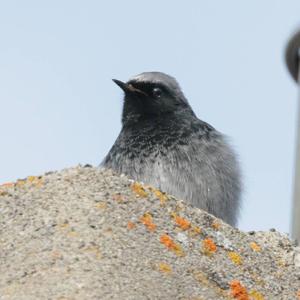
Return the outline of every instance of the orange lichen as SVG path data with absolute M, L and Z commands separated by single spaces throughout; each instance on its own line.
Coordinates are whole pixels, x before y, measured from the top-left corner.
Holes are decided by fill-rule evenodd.
M 160 242 L 164 244 L 167 248 L 171 249 L 173 247 L 174 243 L 172 239 L 166 234 L 163 234 L 160 238 Z
M 0 187 L 8 188 L 11 187 L 12 187 L 16 184 L 12 182 L 7 182 L 9 183 L 4 183 L 0 185 Z
M 190 228 L 191 227 L 191 223 L 186 219 L 177 215 L 177 213 L 173 211 L 173 212 L 170 213 L 170 215 L 173 219 L 177 226 L 183 230 L 186 230 Z
M 215 230 L 219 230 L 221 226 L 221 224 L 219 222 L 215 221 L 211 224 L 211 227 Z
M 62 253 L 58 250 L 55 250 L 51 252 L 51 257 L 55 260 L 57 260 L 63 258 L 63 257 Z
M 236 299 L 241 300 L 250 300 L 248 293 L 245 287 L 237 280 L 234 280 L 230 282 L 231 296 Z
M 217 247 L 213 240 L 211 238 L 207 238 L 202 241 L 202 250 L 203 250 L 205 254 L 210 255 L 216 252 L 217 251 Z
M 233 251 L 229 251 L 231 252 L 228 252 L 228 256 L 234 264 L 239 265 L 243 264 L 242 263 L 242 260 L 241 256 L 237 253 Z
M 184 254 L 183 250 L 182 249 L 178 244 L 173 241 L 169 235 L 165 234 L 163 234 L 160 238 L 160 242 L 165 245 L 165 247 L 174 252 L 179 256 L 183 256 Z
M 300 290 L 298 290 L 297 293 L 297 298 L 300 300 Z
M 261 251 L 261 247 L 256 243 L 255 242 L 251 242 L 250 245 L 250 246 L 253 251 L 260 252 Z
M 171 269 L 170 265 L 166 264 L 167 263 L 160 262 L 158 266 L 159 271 L 160 271 L 164 273 L 171 273 L 172 271 L 172 267 Z
M 144 198 L 148 196 L 148 193 L 144 190 L 146 189 L 142 186 L 143 185 L 137 182 L 134 182 L 131 186 L 132 191 L 139 197 L 143 197 Z
M 135 228 L 136 226 L 136 224 L 130 221 L 128 221 L 127 226 L 128 229 L 130 230 Z
M 156 224 L 153 223 L 153 220 L 151 214 L 147 213 L 146 213 L 140 218 L 140 222 L 141 222 L 146 226 L 149 231 L 155 231 L 156 227 Z
M 179 216 L 175 216 L 174 220 L 177 225 L 183 230 L 186 230 L 190 228 L 191 226 L 190 222 L 184 218 L 183 218 Z
M 250 295 L 251 300 L 264 300 L 264 298 L 262 294 L 255 290 L 253 290 L 249 292 L 249 297 Z
M 112 199 L 116 201 L 117 202 L 123 202 L 124 201 L 124 197 L 119 193 L 114 194 L 112 195 Z

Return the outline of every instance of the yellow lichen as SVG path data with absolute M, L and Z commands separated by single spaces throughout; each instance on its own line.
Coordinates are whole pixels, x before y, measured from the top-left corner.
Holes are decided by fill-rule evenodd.
M 100 202 L 96 203 L 95 207 L 99 209 L 106 209 L 107 207 L 107 203 L 105 202 Z
M 101 259 L 102 257 L 102 256 L 99 246 L 90 246 L 84 249 L 84 251 L 88 253 L 92 253 L 95 257 L 97 259 Z
M 201 232 L 201 228 L 197 226 L 191 226 L 191 230 L 189 231 L 189 235 L 192 237 L 194 237 L 200 234 Z
M 163 272 L 164 273 L 170 273 L 172 272 L 172 268 L 166 263 L 160 262 L 158 265 L 159 271 Z
M 229 251 L 231 252 L 228 252 L 228 256 L 234 264 L 239 265 L 243 264 L 242 263 L 242 260 L 241 256 L 237 253 L 233 251 Z
M 264 300 L 264 298 L 262 294 L 255 290 L 253 290 L 249 292 L 250 299 L 253 300 Z
M 192 273 L 193 273 L 195 279 L 201 283 L 207 285 L 209 284 L 209 281 L 206 274 L 202 272 L 197 270 L 198 271 L 194 271 L 193 269 Z
M 58 225 L 59 228 L 64 229 L 70 226 L 68 222 L 67 221 Z
M 74 230 L 72 230 L 68 232 L 68 236 L 73 237 L 78 237 L 79 235 L 80 234 L 76 231 Z
M 8 192 L 4 190 L 0 190 L 0 196 L 4 196 L 8 195 Z
M 142 186 L 143 185 L 137 182 L 134 182 L 131 186 L 132 191 L 139 197 L 143 197 L 144 198 L 148 196 L 148 193 L 144 190 L 146 189 Z
M 172 211 L 170 214 L 171 218 L 174 218 L 174 220 L 177 216 L 176 212 Z
M 16 183 L 9 183 L 8 186 L 14 186 L 14 185 L 18 187 L 23 187 L 27 185 L 28 184 L 32 185 L 36 187 L 41 187 L 43 184 L 44 183 L 42 177 L 34 176 L 29 176 L 25 179 L 18 179 Z
M 250 245 L 251 249 L 256 252 L 260 252 L 261 251 L 261 247 L 256 243 L 255 242 L 251 242 Z
M 28 176 L 27 179 L 27 181 L 32 183 L 33 182 L 37 180 L 37 177 L 35 176 Z
M 41 177 L 33 176 L 29 176 L 26 178 L 26 182 L 34 185 L 38 187 L 41 187 L 43 183 L 43 179 L 42 181 Z
M 156 197 L 160 200 L 160 204 L 162 205 L 166 205 L 165 204 L 168 199 L 168 198 L 165 193 L 161 192 L 160 190 L 154 189 L 152 190 Z
M 22 187 L 26 184 L 26 180 L 20 179 L 21 180 L 17 180 L 16 185 L 18 187 Z
M 214 221 L 211 225 L 214 230 L 219 230 L 221 226 L 221 225 L 218 221 Z

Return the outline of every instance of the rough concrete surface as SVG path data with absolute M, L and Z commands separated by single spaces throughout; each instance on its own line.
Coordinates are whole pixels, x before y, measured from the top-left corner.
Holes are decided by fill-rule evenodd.
M 26 179 L 0 186 L 0 299 L 55 299 L 59 300 L 84 299 L 183 299 L 195 300 L 236 299 L 242 300 L 251 299 L 257 300 L 268 299 L 300 299 L 300 282 L 299 251 L 287 237 L 275 231 L 260 233 L 246 233 L 233 228 L 203 211 L 187 205 L 153 188 L 134 183 L 124 176 L 118 176 L 107 170 L 80 166 L 57 172 L 49 173 L 38 177 L 30 176 Z

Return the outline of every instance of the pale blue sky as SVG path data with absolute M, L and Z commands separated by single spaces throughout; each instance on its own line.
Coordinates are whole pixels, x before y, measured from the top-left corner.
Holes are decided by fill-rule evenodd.
M 296 118 L 297 90 L 285 68 L 283 57 L 284 46 L 290 34 L 300 22 L 300 0 L 210 1 L 199 0 L 189 1 L 159 0 L 145 1 L 15 1 L 0 1 L 0 90 L 1 114 L 0 183 L 76 165 L 88 163 L 98 165 L 113 143 L 120 129 L 121 98 L 122 94 L 119 88 L 112 83 L 111 78 L 126 80 L 133 75 L 145 71 L 163 71 L 177 78 L 197 115 L 231 137 L 242 163 L 245 185 L 244 202 L 239 227 L 246 230 L 265 230 L 273 227 L 286 233 L 289 229 L 292 189 Z

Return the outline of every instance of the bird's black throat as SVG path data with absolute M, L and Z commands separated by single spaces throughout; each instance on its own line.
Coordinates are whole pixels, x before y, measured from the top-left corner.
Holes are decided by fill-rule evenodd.
M 125 151 L 134 156 L 137 155 L 142 155 L 144 152 L 149 154 L 155 152 L 159 149 L 165 152 L 169 151 L 180 145 L 188 145 L 192 135 L 196 136 L 199 138 L 204 138 L 209 139 L 211 134 L 215 131 L 213 127 L 202 121 L 199 121 L 194 114 L 178 113 L 170 113 L 163 116 L 155 115 L 150 115 L 141 117 L 134 122 L 124 122 L 122 130 L 118 139 L 118 145 Z

